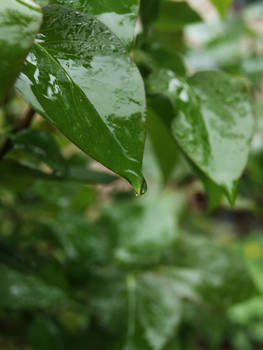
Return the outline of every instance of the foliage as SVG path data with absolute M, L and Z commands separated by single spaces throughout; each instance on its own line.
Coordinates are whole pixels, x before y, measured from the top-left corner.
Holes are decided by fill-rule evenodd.
M 259 23 L 263 8 L 260 2 L 241 9 L 238 2 L 210 0 L 211 9 L 218 12 L 216 20 L 204 21 L 204 9 L 194 9 L 189 1 L 155 0 L 74 0 L 8 0 L 0 3 L 0 103 L 0 350 L 65 350 L 69 349 L 148 350 L 238 350 L 261 349 L 263 342 L 262 179 L 263 132 L 262 95 L 263 62 L 262 55 L 262 29 Z

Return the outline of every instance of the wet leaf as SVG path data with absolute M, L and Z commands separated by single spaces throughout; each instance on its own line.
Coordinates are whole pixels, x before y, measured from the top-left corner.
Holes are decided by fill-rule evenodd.
M 1 1 L 0 6 L 0 45 L 1 49 L 0 54 L 0 103 L 6 95 L 15 81 L 17 76 L 22 69 L 24 61 L 29 50 L 33 43 L 36 34 L 40 26 L 41 20 L 41 15 L 39 7 L 31 0 L 10 0 L 6 1 Z
M 44 8 L 44 23 L 38 40 L 27 59 L 24 73 L 21 74 L 16 86 L 21 95 L 42 115 L 50 121 L 81 149 L 110 169 L 127 179 L 138 193 L 143 192 L 144 182 L 142 175 L 142 160 L 144 144 L 144 124 L 145 102 L 144 86 L 140 75 L 135 65 L 127 54 L 122 44 L 104 25 L 94 18 L 61 6 L 52 5 Z
M 93 15 L 108 27 L 109 27 L 114 34 L 121 39 L 125 46 L 130 47 L 133 41 L 136 21 L 139 10 L 139 0 L 116 0 L 112 1 L 96 0 L 79 0 L 75 1 L 61 0 L 49 0 L 49 4 L 61 4 L 86 14 Z
M 170 71 L 162 71 L 151 76 L 149 80 L 149 89 L 154 93 L 162 93 L 169 97 L 174 109 L 174 118 L 171 124 L 171 130 L 179 146 L 197 167 L 216 184 L 222 188 L 232 204 L 235 198 L 237 183 L 245 167 L 248 156 L 250 143 L 253 133 L 254 123 L 249 94 L 243 82 L 219 71 L 209 71 L 199 72 L 186 81 L 179 79 Z

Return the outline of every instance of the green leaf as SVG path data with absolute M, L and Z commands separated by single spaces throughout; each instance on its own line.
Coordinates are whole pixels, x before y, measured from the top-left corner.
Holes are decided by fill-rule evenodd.
M 47 174 L 36 169 L 21 164 L 12 160 L 1 160 L 0 165 L 0 188 L 9 190 L 14 191 L 20 191 L 32 185 L 32 183 L 40 179 L 49 179 L 54 178 Z
M 227 13 L 229 8 L 232 1 L 233 0 L 210 0 L 210 1 L 215 7 L 218 11 L 221 17 L 225 17 Z
M 62 155 L 58 145 L 53 137 L 48 133 L 44 131 L 35 129 L 28 129 L 24 130 L 17 134 L 12 136 L 13 148 L 16 150 L 20 150 L 25 151 L 34 156 L 41 161 L 45 162 L 48 165 L 55 171 L 57 175 L 65 175 L 66 169 L 66 163 Z
M 182 313 L 182 303 L 183 299 L 193 300 L 198 303 L 199 298 L 195 291 L 200 279 L 200 275 L 192 270 L 164 266 L 151 271 L 144 272 L 140 272 L 136 274 L 129 273 L 125 275 L 115 274 L 108 269 L 107 275 L 101 276 L 93 291 L 94 295 L 91 298 L 95 313 L 101 323 L 109 327 L 115 324 L 116 329 L 124 335 L 125 339 L 123 348 L 126 350 L 136 349 L 153 350 L 161 350 L 174 335 L 181 319 Z
M 152 144 L 154 153 L 162 173 L 163 182 L 166 183 L 174 168 L 176 164 L 178 158 L 179 150 L 174 139 L 171 134 L 170 130 L 164 122 L 164 118 L 163 114 L 167 114 L 172 113 L 169 102 L 164 99 L 160 96 L 155 97 L 150 99 L 149 102 L 147 124 L 148 130 L 148 134 Z
M 246 266 L 238 254 L 235 253 L 216 242 L 211 239 L 206 238 L 196 234 L 195 235 L 185 233 L 180 236 L 174 251 L 175 264 L 183 268 L 192 269 L 200 273 L 201 278 L 196 290 L 199 296 L 208 304 L 213 308 L 218 307 L 225 309 L 236 303 L 246 300 L 257 294 L 254 283 Z
M 78 11 L 94 16 L 108 27 L 109 27 L 114 34 L 121 39 L 125 46 L 130 47 L 133 41 L 136 21 L 139 10 L 139 0 L 116 0 L 112 1 L 98 0 L 77 0 L 73 1 L 63 0 L 50 0 L 49 3 L 52 4 L 59 4 L 64 5 Z
M 187 2 L 183 1 L 169 1 L 166 0 L 162 1 L 158 19 L 156 23 L 155 22 L 155 27 L 160 30 L 176 31 L 181 29 L 185 26 L 191 24 L 202 21 L 200 15 L 191 8 Z
M 152 22 L 156 21 L 158 17 L 160 5 L 160 0 L 141 0 L 140 9 L 140 17 L 144 25 L 147 26 Z
M 124 349 L 127 350 L 135 349 L 156 350 L 161 350 L 173 334 L 181 318 L 181 304 L 176 292 L 176 280 L 151 272 L 140 275 L 137 279 L 132 275 L 127 276 L 128 311 L 128 327 L 126 343 Z M 167 288 L 162 288 L 164 284 Z
M 37 316 L 33 322 L 30 328 L 30 336 L 32 344 L 32 350 L 61 350 L 65 349 L 65 340 L 64 342 L 65 334 L 61 330 L 56 323 L 49 318 L 44 316 Z
M 23 310 L 42 309 L 58 307 L 64 305 L 69 305 L 69 299 L 60 289 L 46 284 L 39 279 L 31 275 L 25 275 L 11 269 L 4 265 L 0 265 L 0 307 L 16 310 Z
M 133 265 L 148 264 L 159 261 L 162 255 L 176 240 L 179 234 L 177 225 L 178 221 L 178 217 L 182 208 L 181 198 L 175 199 L 173 195 L 166 193 L 154 195 L 137 200 L 117 203 L 106 209 L 105 214 L 108 220 L 107 226 L 113 234 L 116 244 L 114 256 L 117 261 L 122 264 L 129 264 Z
M 25 58 L 33 43 L 34 38 L 40 26 L 41 20 L 41 15 L 39 7 L 31 0 L 9 0 L 7 1 L 1 1 L 0 6 L 0 47 L 1 45 L 0 60 L 1 63 L 0 68 L 0 104 L 6 95 L 15 81 L 19 73 L 22 69 Z
M 171 130 L 177 142 L 182 150 L 205 175 L 224 190 L 232 204 L 235 198 L 237 183 L 245 167 L 248 156 L 250 143 L 253 133 L 254 123 L 249 94 L 243 82 L 219 71 L 209 71 L 199 72 L 186 81 L 179 79 L 170 71 L 162 71 L 152 75 L 149 80 L 149 88 L 152 93 L 162 93 L 169 97 L 174 108 L 174 118 L 171 124 Z
M 0 162 L 0 188 L 9 190 L 14 191 L 22 191 L 26 188 L 30 186 L 36 181 L 40 180 L 56 182 L 64 181 L 77 182 L 88 184 L 108 184 L 112 182 L 117 178 L 109 174 L 95 171 L 88 169 L 70 169 L 66 177 L 57 176 L 56 174 L 52 175 L 12 160 L 7 159 Z
M 27 59 L 24 73 L 20 75 L 17 86 L 19 92 L 36 110 L 54 124 L 73 142 L 85 152 L 130 182 L 138 193 L 143 192 L 144 184 L 142 173 L 142 161 L 144 144 L 145 100 L 144 86 L 140 75 L 135 65 L 127 54 L 121 42 L 102 24 L 98 20 L 62 6 L 52 5 L 44 8 L 44 23 L 38 40 Z

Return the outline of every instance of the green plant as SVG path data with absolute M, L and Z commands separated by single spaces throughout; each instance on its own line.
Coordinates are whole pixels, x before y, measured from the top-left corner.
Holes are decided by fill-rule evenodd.
M 39 0 L 37 5 L 33 0 L 9 0 L 0 2 L 0 103 L 0 330 L 0 350 L 111 349 L 139 350 L 216 349 L 226 346 L 239 350 L 246 350 L 263 343 L 262 326 L 251 332 L 255 314 L 263 322 L 262 307 L 258 309 L 262 299 L 260 219 L 262 198 L 260 191 L 262 147 L 252 147 L 251 156 L 243 178 L 253 135 L 259 138 L 261 122 L 255 127 L 255 115 L 261 120 L 259 89 L 263 74 L 259 43 L 262 37 L 251 24 L 262 5 L 257 5 L 226 17 L 231 1 L 210 1 L 223 19 L 214 24 L 203 23 L 201 15 L 185 1 L 151 0 L 74 0 Z M 227 227 L 226 218 L 220 219 L 216 215 L 237 215 L 242 205 L 253 217 L 253 240 L 242 238 L 242 221 L 235 217 Z M 248 46 L 245 51 L 241 44 L 245 38 Z M 192 46 L 193 31 L 198 43 Z M 138 195 L 146 194 L 141 198 L 135 198 L 133 190 Z M 225 229 L 229 238 L 221 234 Z M 237 210 L 232 208 L 237 200 Z

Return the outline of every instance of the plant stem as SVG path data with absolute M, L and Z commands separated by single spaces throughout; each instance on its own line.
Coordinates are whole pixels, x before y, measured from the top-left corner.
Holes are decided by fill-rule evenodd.
M 14 134 L 15 134 L 23 130 L 23 129 L 27 129 L 30 125 L 32 121 L 35 114 L 35 111 L 31 108 L 29 108 L 24 114 L 21 118 L 20 123 L 13 129 L 11 133 Z M 0 161 L 12 148 L 12 140 L 9 138 L 8 138 L 0 149 Z

